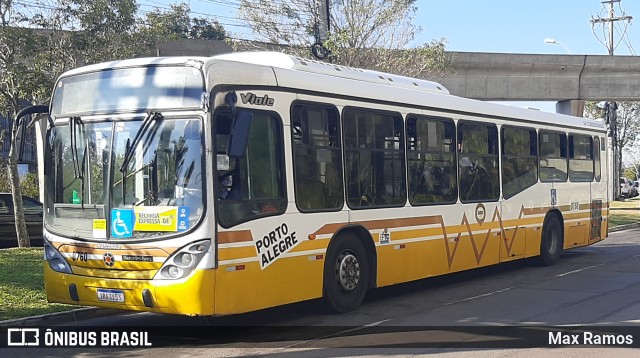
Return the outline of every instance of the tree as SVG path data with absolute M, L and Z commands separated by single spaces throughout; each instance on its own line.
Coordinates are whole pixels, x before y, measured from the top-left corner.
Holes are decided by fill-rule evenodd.
M 49 98 L 51 89 L 56 78 L 63 72 L 79 64 L 121 59 L 148 52 L 148 48 L 139 42 L 138 22 L 136 17 L 137 5 L 135 0 L 35 0 L 31 3 L 27 4 L 10 0 L 1 0 L 0 5 L 0 107 L 12 119 L 25 104 L 45 103 Z M 15 207 L 17 236 L 19 247 L 29 247 L 30 243 L 24 220 L 21 184 L 17 168 L 18 156 L 15 139 L 17 135 L 19 122 L 13 119 L 10 136 L 11 142 L 7 170 Z
M 324 44 L 332 53 L 330 61 L 334 63 L 347 66 L 372 69 L 414 77 L 425 76 L 432 78 L 445 72 L 451 67 L 452 59 L 444 53 L 446 41 L 442 39 L 414 48 L 407 48 L 421 29 L 413 24 L 417 11 L 414 0 L 336 0 L 330 2 L 330 29 L 327 40 Z M 247 23 L 259 40 L 268 44 L 250 43 L 240 43 L 240 48 L 247 48 L 253 45 L 262 48 L 267 47 L 271 44 L 280 44 L 282 51 L 299 56 L 308 57 L 309 49 L 317 40 L 317 28 L 319 13 L 315 0 L 294 0 L 286 2 L 274 2 L 267 0 L 241 0 L 237 16 Z
M 190 18 L 190 6 L 186 3 L 170 4 L 170 9 L 166 11 L 159 9 L 147 13 L 145 20 L 145 31 L 157 39 L 193 39 L 216 40 L 223 40 L 228 36 L 222 25 L 216 20 L 211 20 L 201 17 Z
M 616 119 L 615 125 L 616 129 L 618 167 L 620 171 L 614 177 L 614 181 L 618 177 L 623 176 L 623 163 L 629 150 L 633 148 L 635 144 L 640 137 L 640 102 L 622 101 L 624 102 L 617 102 Z M 604 107 L 599 105 L 595 102 L 585 102 L 585 117 L 594 118 L 605 118 Z
M 65 67 L 60 63 L 65 61 L 54 61 L 49 55 L 53 52 L 52 48 L 53 42 L 61 39 L 52 32 L 46 33 L 38 33 L 22 26 L 31 24 L 35 21 L 42 21 L 45 15 L 33 17 L 26 13 L 28 9 L 16 7 L 12 0 L 0 1 L 0 107 L 8 114 L 8 118 L 13 118 L 18 111 L 24 104 L 25 100 L 33 103 L 44 98 L 52 86 L 52 79 L 56 74 L 50 70 Z M 18 131 L 18 122 L 13 120 L 11 125 L 10 134 L 11 141 L 7 168 L 6 172 L 10 184 L 15 207 L 15 222 L 19 247 L 30 247 L 30 242 L 26 228 L 23 210 L 22 193 L 17 166 L 18 158 L 15 138 Z M 46 9 L 51 10 L 48 17 L 55 18 L 60 14 L 54 9 Z
M 73 45 L 79 53 L 78 56 L 83 64 L 88 64 L 129 58 L 148 53 L 152 48 L 154 43 L 141 36 L 139 29 L 139 22 L 136 14 L 138 7 L 136 0 L 58 0 L 62 4 L 70 2 L 67 27 L 73 30 Z
M 625 176 L 633 180 L 640 180 L 640 148 L 638 145 L 637 141 L 635 144 L 628 147 L 625 151 L 624 164 L 626 168 L 624 172 Z

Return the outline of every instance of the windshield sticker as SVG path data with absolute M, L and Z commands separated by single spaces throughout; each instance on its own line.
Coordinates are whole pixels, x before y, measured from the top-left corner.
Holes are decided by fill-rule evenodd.
M 164 206 L 157 206 L 155 207 L 134 207 L 135 216 L 134 229 L 136 231 L 151 231 L 174 232 L 178 231 L 178 207 Z
M 133 214 L 133 210 L 129 209 L 112 209 L 111 216 L 111 238 L 127 238 L 132 237 L 133 227 L 134 227 L 133 222 L 134 215 Z
M 290 232 L 285 222 L 267 234 L 263 236 L 263 238 L 256 241 L 255 245 L 259 258 L 260 256 L 261 269 L 265 269 L 267 267 L 281 256 L 289 251 L 298 244 L 295 231 Z
M 93 219 L 93 233 L 92 237 L 96 239 L 104 239 L 107 237 L 106 230 L 106 219 Z

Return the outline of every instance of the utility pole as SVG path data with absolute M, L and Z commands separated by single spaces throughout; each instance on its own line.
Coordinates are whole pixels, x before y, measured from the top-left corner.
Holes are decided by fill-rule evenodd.
M 311 51 L 315 58 L 322 60 L 326 59 L 331 55 L 331 51 L 324 46 L 324 42 L 328 39 L 328 33 L 330 30 L 330 0 L 316 0 L 318 15 L 318 19 L 316 25 L 315 43 L 311 46 Z
M 620 197 L 620 186 L 619 179 L 621 172 L 621 148 L 619 148 L 617 135 L 617 104 L 613 101 L 607 101 L 605 105 L 605 116 L 609 123 L 609 131 L 611 138 L 611 144 L 613 161 L 611 182 L 613 191 L 612 190 L 613 199 L 617 201 Z M 603 26 L 608 26 L 608 37 L 606 44 L 609 55 L 613 56 L 616 45 L 614 41 L 614 22 L 623 21 L 631 22 L 633 16 L 623 16 L 615 17 L 614 3 L 620 3 L 621 0 L 605 0 L 600 3 L 609 5 L 609 18 L 593 18 L 591 22 L 594 29 L 596 24 L 603 24 Z

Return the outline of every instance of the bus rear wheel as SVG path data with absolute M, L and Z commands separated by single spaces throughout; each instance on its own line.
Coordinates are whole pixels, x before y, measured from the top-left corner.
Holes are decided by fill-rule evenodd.
M 335 238 L 336 241 L 334 245 L 330 245 L 325 262 L 323 286 L 324 290 L 324 298 L 327 305 L 330 310 L 338 313 L 343 313 L 353 310 L 359 306 L 363 300 L 368 288 L 370 271 L 370 267 L 363 243 L 353 234 L 347 233 Z
M 543 226 L 539 262 L 541 265 L 548 266 L 552 265 L 558 262 L 562 251 L 563 241 L 562 233 L 563 233 L 561 222 L 557 215 L 551 214 L 546 218 Z

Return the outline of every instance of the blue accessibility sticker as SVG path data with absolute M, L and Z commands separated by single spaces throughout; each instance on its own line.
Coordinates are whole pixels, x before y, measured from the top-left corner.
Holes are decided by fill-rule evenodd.
M 131 209 L 112 209 L 111 214 L 111 238 L 127 238 L 132 237 L 134 224 L 134 211 Z

